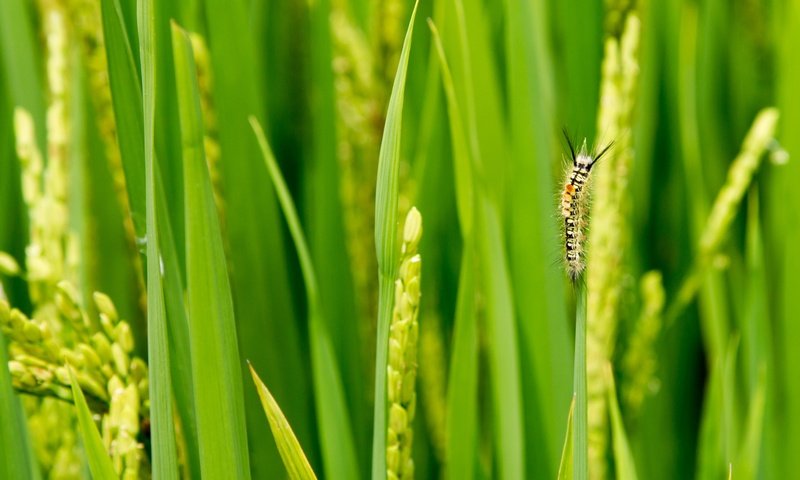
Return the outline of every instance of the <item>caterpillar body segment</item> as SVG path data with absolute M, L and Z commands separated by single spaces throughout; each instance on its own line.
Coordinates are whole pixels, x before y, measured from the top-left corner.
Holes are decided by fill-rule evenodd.
M 585 238 L 583 233 L 586 222 L 586 216 L 588 208 L 587 195 L 588 182 L 593 167 L 611 147 L 610 143 L 594 156 L 588 153 L 585 138 L 579 151 L 576 152 L 568 134 L 564 132 L 569 148 L 572 161 L 561 193 L 560 212 L 564 220 L 564 236 L 566 269 L 569 277 L 574 282 L 578 280 L 585 267 L 585 263 L 583 247 Z

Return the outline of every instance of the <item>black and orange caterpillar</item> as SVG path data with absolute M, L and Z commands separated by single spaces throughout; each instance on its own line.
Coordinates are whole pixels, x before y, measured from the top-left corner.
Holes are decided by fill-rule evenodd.
M 584 255 L 583 251 L 585 219 L 588 207 L 586 200 L 586 190 L 588 186 L 589 176 L 593 167 L 608 151 L 614 142 L 609 144 L 594 156 L 588 153 L 585 138 L 580 149 L 577 153 L 566 131 L 563 132 L 568 144 L 572 161 L 561 195 L 561 214 L 564 218 L 565 246 L 565 258 L 569 277 L 574 283 L 579 278 L 585 267 Z

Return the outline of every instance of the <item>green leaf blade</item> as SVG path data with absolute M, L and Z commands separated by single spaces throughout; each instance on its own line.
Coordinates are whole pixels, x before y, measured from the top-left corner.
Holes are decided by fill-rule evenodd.
M 27 446 L 28 444 L 24 412 L 20 403 L 14 392 L 9 372 L 6 366 L 8 359 L 5 342 L 2 332 L 0 335 L 0 418 L 4 418 L 0 425 L 0 477 L 5 478 L 34 478 L 31 468 L 33 464 L 31 457 L 33 453 Z M 0 306 L 0 308 L 7 308 L 7 306 Z
M 573 391 L 575 407 L 573 422 L 573 469 L 576 480 L 584 480 L 588 479 L 588 431 L 587 366 L 586 350 L 587 346 L 587 312 L 586 308 L 587 294 L 585 285 L 579 283 L 577 289 L 576 326 L 574 360 Z
M 95 425 L 93 418 L 72 367 L 68 367 L 71 385 L 81 437 L 83 442 L 90 470 L 94 479 L 113 479 L 118 478 L 113 466 L 110 458 L 104 446 L 100 434 Z
M 401 137 L 406 80 L 416 9 L 415 5 L 404 41 L 388 107 L 379 156 L 375 208 L 375 240 L 379 271 L 381 275 L 391 278 L 395 276 L 398 267 L 397 214 L 399 187 L 399 176 Z
M 309 6 L 309 43 L 315 47 L 310 50 L 311 112 L 311 144 L 303 166 L 304 179 L 302 191 L 305 207 L 306 231 L 315 233 L 308 240 L 313 263 L 316 268 L 321 308 L 326 313 L 323 317 L 327 325 L 324 329 L 334 348 L 353 424 L 359 451 L 367 451 L 370 414 L 366 400 L 368 387 L 362 379 L 361 362 L 365 356 L 360 345 L 359 322 L 353 321 L 361 312 L 356 309 L 356 292 L 350 255 L 335 252 L 348 252 L 345 224 L 346 210 L 341 193 L 343 177 L 339 155 L 339 135 L 336 102 L 340 101 L 336 90 L 332 46 L 331 16 L 335 8 L 330 0 L 319 0 Z M 361 462 L 362 472 L 367 473 L 367 463 Z
M 479 412 L 478 407 L 478 320 L 475 302 L 476 294 L 474 252 L 472 247 L 467 246 L 462 258 L 461 274 L 459 283 L 453 339 L 450 373 L 448 384 L 446 425 L 447 429 L 447 479 L 475 479 L 474 463 L 473 459 L 477 450 Z
M 265 88 L 259 65 L 263 56 L 255 41 L 253 10 L 260 8 L 247 0 L 204 0 L 198 2 L 204 10 L 214 82 L 213 92 L 221 153 L 219 165 L 227 212 L 225 233 L 229 247 L 234 302 L 237 318 L 241 355 L 252 363 L 269 383 L 273 394 L 280 401 L 298 436 L 309 448 L 308 454 L 312 462 L 318 456 L 313 439 L 311 379 L 300 373 L 309 371 L 307 347 L 300 337 L 300 319 L 296 307 L 292 271 L 288 268 L 279 212 L 267 173 L 259 162 L 252 160 L 259 157 L 258 147 L 248 125 L 248 116 L 252 114 L 264 123 Z M 260 403 L 255 391 L 248 389 L 245 397 L 252 470 L 255 476 L 272 478 L 281 474 L 283 467 L 272 445 L 271 434 L 263 419 Z M 300 11 L 301 4 L 284 7 L 287 13 L 279 12 L 278 16 Z M 282 25 L 292 25 L 287 17 L 277 21 Z M 274 2 L 264 2 L 267 6 L 281 7 Z M 296 44 L 296 37 L 286 42 Z
M 36 35 L 31 29 L 32 22 L 29 16 L 28 4 L 22 0 L 8 0 L 0 3 L 0 57 L 3 61 L 7 91 L 2 92 L 10 99 L 10 108 L 21 107 L 27 110 L 32 116 L 37 127 L 37 142 L 40 150 L 44 151 L 46 129 L 40 126 L 45 125 L 45 109 L 40 66 L 36 62 L 41 53 L 37 50 Z
M 466 122 L 462 122 L 460 106 L 448 64 L 436 30 L 432 27 L 439 57 L 447 100 L 453 146 L 457 197 L 462 233 L 465 237 L 465 248 L 476 248 L 475 267 L 481 280 L 479 285 L 486 299 L 487 336 L 492 405 L 495 424 L 494 429 L 500 478 L 524 478 L 525 472 L 522 396 L 513 299 L 500 214 L 484 182 L 473 170 L 480 167 L 480 153 L 477 121 L 473 103 L 478 99 L 466 98 L 467 112 Z M 462 35 L 459 39 L 462 54 L 467 50 L 461 5 L 456 3 Z M 468 61 L 462 58 L 461 68 L 469 71 Z M 469 438 L 455 440 L 469 442 Z
M 447 104 L 454 161 L 453 165 L 457 210 L 462 235 L 465 243 L 462 255 L 456 306 L 448 387 L 446 424 L 447 428 L 447 479 L 470 479 L 475 477 L 473 460 L 477 447 L 478 421 L 478 318 L 475 298 L 478 292 L 475 276 L 476 262 L 473 235 L 474 203 L 474 191 L 471 163 L 460 106 L 454 87 L 453 80 L 439 32 L 433 21 L 429 19 L 428 24 L 431 31 L 441 72 L 441 78 Z
M 25 4 L 22 0 L 0 1 L 0 96 L 0 115 L 3 119 L 0 129 L 0 145 L 13 145 L 14 135 L 11 119 L 14 106 L 21 106 L 31 113 L 37 125 L 43 125 L 44 109 L 40 86 L 39 72 L 34 63 L 34 42 Z M 0 478 L 37 478 L 33 451 L 29 446 L 29 437 L 23 408 L 13 389 L 11 376 L 6 365 L 9 359 L 5 335 L 0 331 L 0 428 Z M 15 150 L 6 147 L 0 154 L 0 205 L 4 205 L 0 213 L 0 249 L 21 258 L 27 237 L 26 217 L 22 207 L 18 163 Z M 24 285 L 20 279 L 3 278 L 1 289 L 13 303 L 19 301 L 16 294 L 25 292 Z M 40 149 L 43 144 L 44 128 L 38 127 L 37 133 Z M 9 310 L 4 298 L 0 298 L 1 308 Z
M 144 106 L 141 83 L 134 62 L 133 53 L 118 0 L 103 0 L 101 4 L 103 25 L 111 91 L 126 182 L 137 237 L 146 238 L 147 198 L 166 199 L 163 176 L 158 162 L 153 157 L 153 171 L 149 173 L 155 175 L 155 192 L 147 192 L 145 183 L 144 140 Z M 187 443 L 189 463 L 194 474 L 198 467 L 198 453 L 191 380 L 191 365 L 181 269 L 170 223 L 169 208 L 164 201 L 154 201 L 156 212 L 156 227 L 160 233 L 157 237 L 164 268 L 162 290 L 167 295 L 164 299 L 167 315 L 172 320 L 167 322 L 169 347 L 174 360 L 170 365 L 176 403 L 183 425 L 184 437 Z M 148 240 L 148 248 L 155 243 Z M 150 308 L 151 315 L 157 314 Z M 170 40 L 163 42 L 171 44 Z
M 573 458 L 574 454 L 574 432 L 573 423 L 575 403 L 575 397 L 573 396 L 569 409 L 567 420 L 565 435 L 565 438 L 562 450 L 561 459 L 559 465 L 557 477 L 558 480 L 573 480 L 573 470 L 574 462 Z
M 617 473 L 618 480 L 638 480 L 633 456 L 617 398 L 616 387 L 613 373 L 611 365 L 607 364 L 605 368 L 605 374 L 607 385 L 607 393 L 611 425 L 614 461 Z
M 491 201 L 484 197 L 478 206 L 479 218 L 476 224 L 478 255 L 484 292 L 486 296 L 487 336 L 494 430 L 499 466 L 500 478 L 507 479 L 525 478 L 525 439 L 523 430 L 524 420 L 522 401 L 519 352 L 511 283 L 499 213 Z
M 376 192 L 375 231 L 375 238 L 379 275 L 379 292 L 375 373 L 375 397 L 372 454 L 372 478 L 383 478 L 386 474 L 386 427 L 387 423 L 386 404 L 386 371 L 388 356 L 388 336 L 393 306 L 394 288 L 394 278 L 398 269 L 399 249 L 397 243 L 399 171 L 403 104 L 405 92 L 405 84 L 414 23 L 417 5 L 415 5 L 404 40 L 394 84 L 389 103 L 380 151 Z
M 250 121 L 272 180 L 297 250 L 308 298 L 309 320 L 309 330 L 312 364 L 312 375 L 316 394 L 315 398 L 325 471 L 328 478 L 341 478 L 356 479 L 360 477 L 350 421 L 351 416 L 347 409 L 344 389 L 338 362 L 333 349 L 330 335 L 323 317 L 318 284 L 309 249 L 290 193 L 260 125 L 255 117 L 250 117 Z
M 159 246 L 158 225 L 156 203 L 164 199 L 156 197 L 155 153 L 154 136 L 155 112 L 155 35 L 154 0 L 139 1 L 139 23 L 141 44 L 143 108 L 146 207 L 147 268 L 148 354 L 152 443 L 152 474 L 157 479 L 178 479 L 178 463 L 173 413 L 173 398 L 167 321 L 162 280 L 162 258 Z
M 547 2 L 505 1 L 507 23 L 505 52 L 509 60 L 507 82 L 509 96 L 515 100 L 509 103 L 510 171 L 508 185 L 512 206 L 508 225 L 510 269 L 515 292 L 515 306 L 518 314 L 523 351 L 530 357 L 522 369 L 532 371 L 521 380 L 525 391 L 527 455 L 532 461 L 530 476 L 551 477 L 557 456 L 562 426 L 559 421 L 566 413 L 565 408 L 570 397 L 569 379 L 571 363 L 564 277 L 560 262 L 541 260 L 553 257 L 558 248 L 557 222 L 553 221 L 553 164 L 559 157 L 553 139 L 557 111 L 554 98 L 554 71 L 548 40 L 550 26 L 547 21 Z
M 203 147 L 203 129 L 196 73 L 190 40 L 186 33 L 174 24 L 172 32 L 184 159 L 187 285 L 190 336 L 195 402 L 197 418 L 201 473 L 204 477 L 250 479 L 249 458 L 245 426 L 242 383 L 233 307 L 221 234 Z
M 123 167 L 136 236 L 142 239 L 145 235 L 145 191 L 144 144 L 142 137 L 144 129 L 142 89 L 140 81 L 119 0 L 101 0 L 101 11 L 109 74 L 109 79 Z
M 281 457 L 291 480 L 315 480 L 316 477 L 303 451 L 301 446 L 279 406 L 270 392 L 251 365 L 249 365 L 250 371 L 272 431 Z

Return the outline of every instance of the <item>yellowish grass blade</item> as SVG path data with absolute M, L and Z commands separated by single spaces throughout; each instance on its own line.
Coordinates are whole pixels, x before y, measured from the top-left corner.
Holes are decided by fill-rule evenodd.
M 279 406 L 252 366 L 248 364 L 264 410 L 271 428 L 279 452 L 290 478 L 294 480 L 300 480 L 317 479 L 292 429 Z

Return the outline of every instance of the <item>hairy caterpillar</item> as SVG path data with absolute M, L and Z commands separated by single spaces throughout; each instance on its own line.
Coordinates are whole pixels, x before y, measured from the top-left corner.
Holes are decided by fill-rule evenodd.
M 568 144 L 572 161 L 561 195 L 561 214 L 564 218 L 565 246 L 565 257 L 568 276 L 573 282 L 577 281 L 585 267 L 584 255 L 583 251 L 584 237 L 583 231 L 585 226 L 588 207 L 587 200 L 587 188 L 590 173 L 593 167 L 612 146 L 613 142 L 609 144 L 594 156 L 588 153 L 585 138 L 580 149 L 577 153 L 565 129 L 564 135 Z

